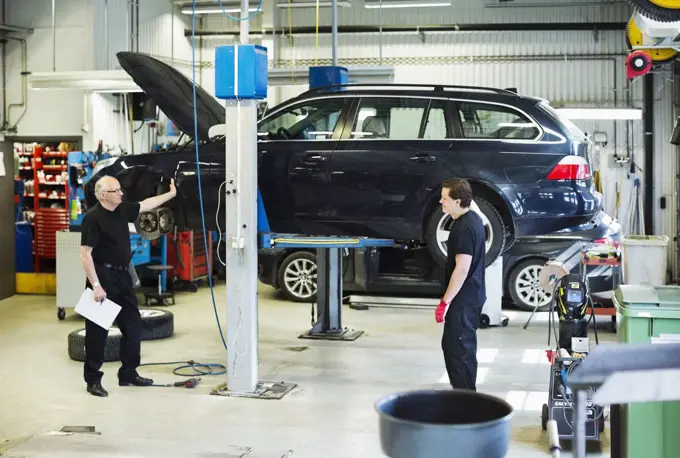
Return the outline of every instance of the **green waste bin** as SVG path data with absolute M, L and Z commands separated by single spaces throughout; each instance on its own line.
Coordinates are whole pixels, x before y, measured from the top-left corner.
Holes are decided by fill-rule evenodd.
M 617 310 L 618 334 L 619 342 L 634 344 L 671 342 L 680 338 L 680 287 L 667 286 L 620 285 L 615 291 L 613 300 Z M 620 407 L 620 432 L 619 430 L 621 456 L 625 458 L 670 458 L 680 455 L 680 402 L 653 402 L 649 403 L 633 403 Z M 612 450 L 620 448 L 612 443 Z

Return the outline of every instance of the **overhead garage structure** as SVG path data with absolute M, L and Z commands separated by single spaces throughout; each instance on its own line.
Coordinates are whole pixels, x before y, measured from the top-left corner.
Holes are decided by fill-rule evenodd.
M 0 223 L 0 266 L 0 456 L 176 456 L 430 458 L 457 456 L 480 458 L 568 456 L 669 458 L 677 451 L 678 394 L 672 389 L 680 374 L 679 144 L 680 140 L 680 1 L 672 0 L 153 0 L 0 0 L 2 86 L 0 201 L 6 216 Z M 463 292 L 478 285 L 455 252 L 473 252 L 455 237 L 468 214 L 443 182 L 464 177 L 473 193 L 469 209 L 478 228 L 485 303 L 463 304 Z M 465 340 L 466 364 L 450 358 L 451 334 Z M 475 388 L 459 388 L 454 374 L 468 371 Z M 130 262 L 114 263 L 104 253 L 106 243 Z M 444 308 L 447 285 L 455 285 L 454 301 Z

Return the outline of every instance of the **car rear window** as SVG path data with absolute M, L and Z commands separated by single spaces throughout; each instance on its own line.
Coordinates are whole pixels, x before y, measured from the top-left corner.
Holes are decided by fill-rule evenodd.
M 562 115 L 556 110 L 552 107 L 551 107 L 547 101 L 539 103 L 539 107 L 545 111 L 549 115 L 567 132 L 571 140 L 580 141 L 586 141 L 587 137 L 583 131 L 570 120 Z

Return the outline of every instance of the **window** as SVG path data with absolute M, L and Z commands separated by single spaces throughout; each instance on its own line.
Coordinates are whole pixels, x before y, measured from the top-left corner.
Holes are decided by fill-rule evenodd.
M 350 99 L 346 98 L 331 98 L 304 102 L 284 109 L 277 113 L 273 117 L 262 122 L 258 129 L 258 135 L 261 139 L 270 140 L 325 140 L 331 138 L 341 114 Z
M 465 138 L 492 139 L 519 140 L 533 140 L 539 135 L 540 131 L 537 125 L 531 120 L 519 112 L 510 107 L 481 103 L 465 103 L 458 103 L 458 108 L 463 136 Z
M 426 99 L 387 97 L 388 98 L 365 98 L 361 100 L 358 113 L 352 127 L 351 138 L 358 139 L 375 139 L 408 140 L 428 139 L 435 140 L 450 138 L 445 111 L 445 102 L 438 100 L 431 101 Z

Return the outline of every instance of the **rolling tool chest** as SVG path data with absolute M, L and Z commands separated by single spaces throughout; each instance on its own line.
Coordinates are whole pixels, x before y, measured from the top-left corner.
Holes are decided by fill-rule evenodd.
M 190 291 L 197 291 L 197 286 L 196 282 L 206 278 L 212 274 L 213 257 L 212 236 L 207 236 L 208 246 L 208 254 L 205 251 L 203 232 L 199 231 L 186 231 L 184 232 L 178 232 L 176 236 L 173 234 L 167 234 L 167 263 L 175 268 L 172 274 L 174 284 L 179 286 L 186 285 Z

